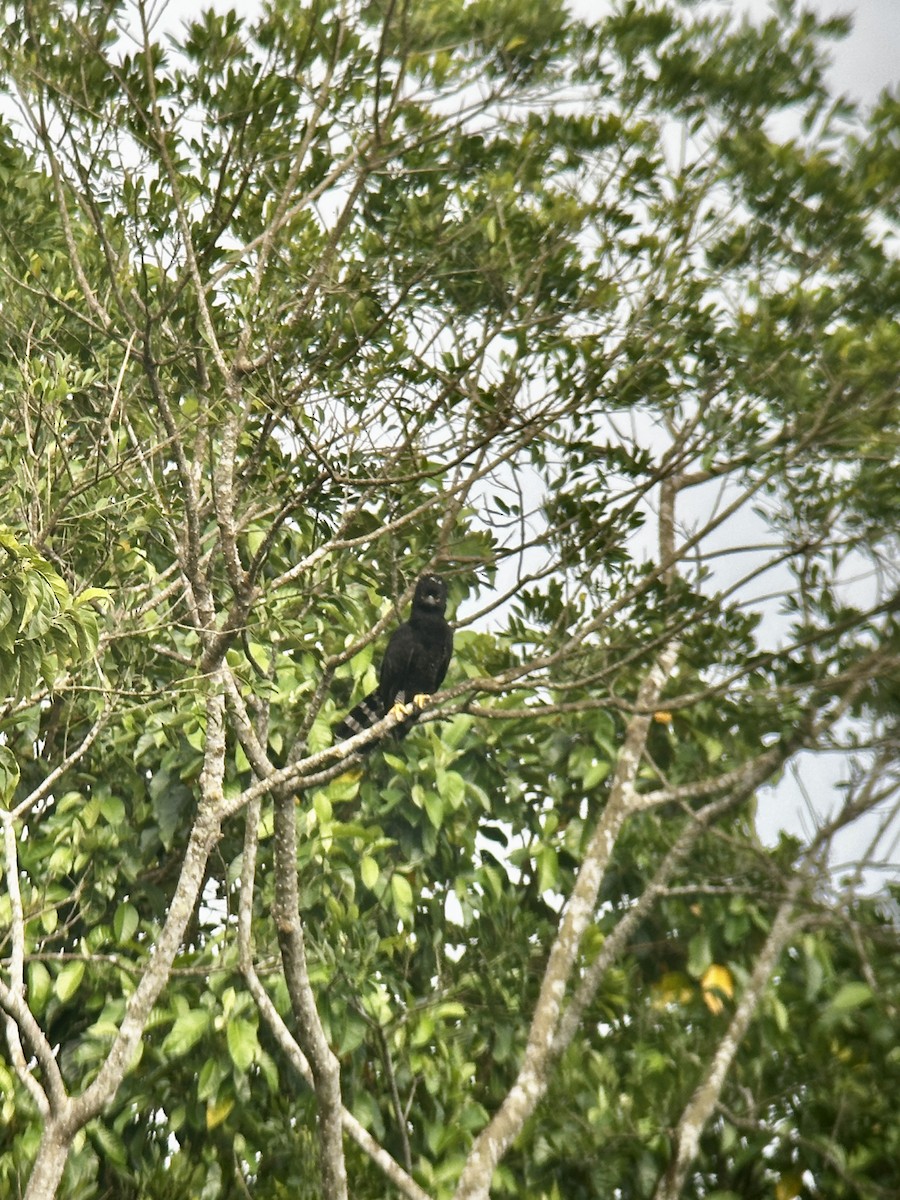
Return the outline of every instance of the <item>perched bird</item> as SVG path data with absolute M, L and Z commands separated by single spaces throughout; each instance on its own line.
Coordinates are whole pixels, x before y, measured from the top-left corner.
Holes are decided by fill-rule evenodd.
M 337 739 L 342 740 L 362 731 L 381 719 L 396 705 L 402 706 L 403 721 L 394 728 L 395 737 L 404 737 L 415 721 L 417 707 L 421 707 L 439 687 L 445 676 L 452 653 L 453 633 L 444 616 L 447 600 L 447 586 L 443 580 L 433 575 L 426 575 L 417 580 L 410 618 L 396 629 L 390 637 L 379 672 L 379 685 L 345 717 L 335 729 Z

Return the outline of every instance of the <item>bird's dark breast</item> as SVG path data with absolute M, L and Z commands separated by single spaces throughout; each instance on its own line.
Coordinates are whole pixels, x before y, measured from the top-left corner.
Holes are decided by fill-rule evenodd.
M 441 663 L 439 658 L 434 654 L 421 649 L 415 656 L 411 664 L 407 682 L 407 690 L 414 694 L 419 693 L 429 694 L 437 689 L 440 682 L 438 678 Z

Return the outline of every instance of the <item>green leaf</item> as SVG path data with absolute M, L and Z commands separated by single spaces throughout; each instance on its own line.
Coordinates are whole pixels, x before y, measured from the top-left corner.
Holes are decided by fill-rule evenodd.
M 360 862 L 360 875 L 363 883 L 369 890 L 373 890 L 378 882 L 380 875 L 380 869 L 375 859 L 368 855 L 364 855 Z
M 413 1046 L 420 1047 L 431 1043 L 434 1037 L 435 1029 L 435 1022 L 433 1016 L 426 1011 L 418 1015 L 412 1029 L 411 1042 Z
M 769 1007 L 779 1032 L 783 1034 L 788 1030 L 790 1023 L 790 1017 L 786 1005 L 776 996 L 771 996 L 769 1002 Z
M 154 814 L 158 823 L 160 839 L 167 850 L 173 845 L 175 834 L 193 800 L 191 793 L 172 773 L 169 768 L 164 767 L 151 778 L 149 788 Z
M 688 954 L 687 971 L 693 977 L 699 979 L 713 962 L 711 947 L 708 936 L 704 933 L 698 933 L 691 937 L 688 946 Z
M 133 904 L 126 902 L 118 905 L 113 921 L 113 929 L 116 940 L 120 945 L 131 941 L 138 927 L 139 921 L 139 913 Z
M 108 825 L 119 826 L 125 819 L 125 806 L 122 800 L 118 797 L 110 795 L 102 796 L 100 807 L 100 811 Z
M 538 858 L 538 888 L 541 893 L 555 890 L 559 882 L 559 867 L 557 850 L 551 846 L 544 846 L 540 850 Z
M 369 1027 L 363 1019 L 352 1014 L 347 1014 L 342 1023 L 339 1040 L 336 1048 L 338 1055 L 342 1057 L 351 1054 L 361 1046 L 365 1040 Z
M 162 1046 L 163 1053 L 178 1057 L 187 1053 L 206 1033 L 210 1027 L 211 1019 L 209 1013 L 203 1010 L 193 1009 L 183 1013 L 176 1018 L 172 1028 L 164 1040 Z
M 463 778 L 458 772 L 451 770 L 437 769 L 436 774 L 436 782 L 441 798 L 447 802 L 452 810 L 458 810 L 464 802 L 465 796 L 465 782 Z
M 45 964 L 40 961 L 33 961 L 28 964 L 28 1003 L 31 1010 L 36 1016 L 40 1016 L 44 1010 L 48 999 L 53 989 L 53 981 L 49 971 Z
M 583 777 L 583 783 L 586 791 L 591 791 L 607 778 L 610 771 L 610 762 L 602 760 L 589 766 Z
M 441 795 L 432 791 L 426 791 L 424 795 L 424 807 L 429 820 L 431 824 L 435 829 L 439 829 L 443 823 L 444 815 L 444 803 Z
M 215 1098 L 227 1071 L 225 1064 L 217 1059 L 207 1059 L 200 1071 L 197 1083 L 197 1098 L 202 1102 L 208 1101 Z
M 13 619 L 14 611 L 12 603 L 6 593 L 0 589 L 0 631 L 3 631 Z M 13 643 L 9 641 L 6 646 L 10 649 Z
M 711 736 L 706 736 L 701 739 L 705 755 L 709 763 L 714 764 L 720 760 L 724 752 L 724 746 L 720 740 Z
M 120 1137 L 101 1120 L 97 1119 L 89 1124 L 87 1128 L 88 1135 L 99 1147 L 104 1159 L 114 1164 L 121 1169 L 126 1169 L 128 1154 L 125 1145 Z
M 0 745 L 0 802 L 7 808 L 19 783 L 20 776 L 19 767 L 15 757 L 8 747 Z
M 333 809 L 330 801 L 323 791 L 317 791 L 313 798 L 313 805 L 318 821 L 320 827 L 326 826 L 331 823 L 333 816 Z
M 67 962 L 55 979 L 54 990 L 57 997 L 61 1002 L 66 1003 L 73 997 L 78 990 L 84 977 L 86 963 L 82 960 Z
M 398 873 L 393 873 L 390 883 L 392 900 L 394 909 L 400 919 L 405 922 L 412 923 L 414 914 L 413 899 L 413 894 L 411 886 L 407 879 Z
M 259 1046 L 255 1024 L 245 1019 L 239 1018 L 232 1018 L 226 1024 L 226 1037 L 229 1053 L 233 1063 L 238 1070 L 246 1072 L 254 1060 L 259 1050 Z
M 103 605 L 112 604 L 112 596 L 106 589 L 95 587 L 88 587 L 78 594 L 73 601 L 73 607 L 79 607 L 94 602 L 99 602 Z
M 836 1012 L 847 1012 L 867 1004 L 874 998 L 869 986 L 861 981 L 854 981 L 843 984 L 831 1001 L 829 1007 Z
M 465 1018 L 466 1014 L 466 1007 L 460 1003 L 452 1001 L 448 1001 L 437 1004 L 433 1010 L 433 1015 L 435 1019 L 444 1020 L 461 1020 Z

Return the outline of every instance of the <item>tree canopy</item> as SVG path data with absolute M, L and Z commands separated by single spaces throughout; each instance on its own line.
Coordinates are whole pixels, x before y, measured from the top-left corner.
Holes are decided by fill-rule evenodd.
M 30 0 L 0 17 L 0 318 L 0 779 L 3 850 L 0 904 L 0 1192 L 30 1200 L 217 1198 L 620 1198 L 887 1197 L 900 1150 L 896 883 L 889 863 L 898 828 L 898 447 L 900 103 L 888 92 L 865 114 L 826 87 L 827 43 L 847 29 L 784 0 L 761 25 L 688 3 L 624 0 L 587 23 L 556 0 L 269 0 L 252 19 L 220 8 L 179 23 L 145 0 Z M 456 651 L 446 681 L 405 741 L 390 738 L 395 715 L 336 745 L 332 727 L 375 683 L 380 653 L 425 571 L 447 580 Z M 756 812 L 798 762 L 829 755 L 841 762 L 841 785 L 810 803 L 805 836 L 761 839 Z M 852 827 L 865 848 L 841 865 L 835 841 Z

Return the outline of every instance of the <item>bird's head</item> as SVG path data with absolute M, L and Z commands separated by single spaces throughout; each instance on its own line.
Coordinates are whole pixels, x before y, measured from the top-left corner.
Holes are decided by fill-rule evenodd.
M 413 607 L 422 610 L 433 612 L 443 612 L 447 602 L 447 587 L 445 582 L 437 576 L 431 575 L 425 575 L 418 580 L 413 599 Z

